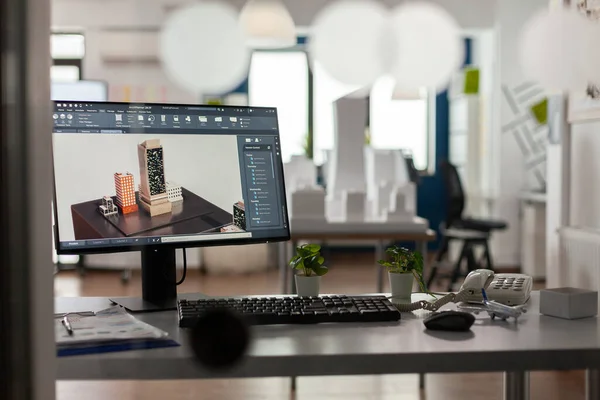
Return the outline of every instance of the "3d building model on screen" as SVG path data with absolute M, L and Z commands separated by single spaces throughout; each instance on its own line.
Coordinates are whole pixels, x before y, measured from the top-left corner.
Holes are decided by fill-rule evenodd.
M 225 227 L 220 228 L 220 232 L 223 233 L 229 233 L 240 232 L 244 232 L 245 231 L 235 225 L 231 224 L 232 225 L 223 226 Z
M 166 187 L 167 191 L 168 199 L 171 203 L 177 203 L 183 202 L 182 189 L 181 185 L 179 185 L 173 182 L 166 182 Z
M 199 195 L 172 181 L 166 181 L 164 151 L 159 139 L 143 141 L 137 145 L 137 151 L 140 175 L 136 193 L 136 180 L 131 172 L 113 173 L 116 195 L 70 205 L 73 224 L 74 236 L 76 240 L 143 236 L 184 235 L 199 233 L 226 232 L 238 232 L 245 229 L 244 202 L 238 202 L 234 207 L 235 216 Z
M 112 197 L 108 196 L 103 196 L 101 204 L 99 207 L 99 211 L 106 217 L 113 215 L 118 214 L 118 210 L 116 205 L 115 207 Z
M 163 148 L 159 139 L 147 140 L 138 145 L 138 155 L 140 171 L 140 191 L 139 202 L 142 208 L 148 212 L 152 217 L 164 214 L 170 213 L 172 209 L 172 205 L 168 198 L 165 176 Z
M 115 173 L 114 175 L 116 195 L 116 204 L 123 215 L 139 211 L 136 199 L 134 184 L 134 176 L 128 172 L 126 173 Z
M 246 225 L 245 206 L 243 201 L 239 201 L 233 205 L 233 224 L 243 230 L 246 230 Z

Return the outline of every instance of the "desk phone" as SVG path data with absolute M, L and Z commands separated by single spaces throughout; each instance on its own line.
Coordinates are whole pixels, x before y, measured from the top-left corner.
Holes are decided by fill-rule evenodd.
M 522 274 L 496 274 L 492 271 L 487 269 L 478 269 L 469 273 L 460 289 L 461 292 L 465 291 L 465 297 L 464 301 L 481 303 L 483 300 L 481 289 L 485 288 L 488 299 L 503 304 L 511 306 L 516 306 L 526 303 L 529 299 L 532 288 L 532 277 Z

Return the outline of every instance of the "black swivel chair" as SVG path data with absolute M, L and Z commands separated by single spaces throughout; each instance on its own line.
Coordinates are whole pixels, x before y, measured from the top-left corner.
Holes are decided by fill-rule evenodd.
M 467 273 L 475 269 L 482 268 L 485 260 L 485 267 L 494 270 L 489 245 L 489 241 L 492 231 L 507 229 L 507 223 L 503 221 L 468 218 L 463 215 L 466 200 L 464 191 L 456 167 L 447 161 L 443 161 L 439 166 L 443 177 L 447 201 L 446 207 L 447 215 L 446 221 L 441 225 L 442 242 L 428 280 L 428 288 L 435 281 L 438 272 L 438 268 L 447 254 L 451 241 L 457 241 L 462 242 L 462 248 L 458 259 L 453 266 L 448 291 L 452 290 L 453 286 L 461 275 L 464 276 L 461 270 L 463 261 L 467 261 Z M 483 255 L 480 261 L 476 261 L 475 250 L 478 246 L 483 249 Z

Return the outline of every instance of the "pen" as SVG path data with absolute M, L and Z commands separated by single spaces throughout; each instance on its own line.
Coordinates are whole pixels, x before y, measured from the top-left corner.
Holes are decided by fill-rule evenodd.
M 69 321 L 67 316 L 64 316 L 62 320 L 62 323 L 65 327 L 69 335 L 71 335 L 73 334 L 73 330 L 71 325 Z
M 482 290 L 482 295 L 484 302 L 485 303 L 489 302 L 488 301 L 487 295 L 485 290 L 484 288 L 480 289 Z

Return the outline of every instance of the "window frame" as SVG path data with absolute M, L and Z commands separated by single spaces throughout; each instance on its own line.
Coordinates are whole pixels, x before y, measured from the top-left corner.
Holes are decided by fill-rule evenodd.
M 310 58 L 307 50 L 305 44 L 298 44 L 289 48 L 277 49 L 265 49 L 257 48 L 252 50 L 251 57 L 255 52 L 274 53 L 282 53 L 299 52 L 303 53 L 306 58 L 307 64 L 307 110 L 307 131 L 308 139 L 311 145 L 310 150 L 309 159 L 313 160 L 314 154 L 314 113 L 313 108 L 314 80 L 312 71 L 310 67 Z M 250 79 L 248 79 L 248 98 L 249 98 L 251 87 Z M 252 63 L 252 57 L 249 62 Z
M 72 35 L 79 35 L 83 37 L 84 43 L 84 53 L 82 57 L 78 58 L 56 58 L 52 57 L 52 66 L 72 66 L 77 67 L 79 72 L 79 76 L 78 80 L 84 80 L 83 67 L 83 61 L 85 57 L 86 53 L 85 48 L 86 44 L 86 40 L 85 35 L 81 32 L 54 31 L 56 32 L 51 32 L 51 36 Z
M 427 91 L 426 126 L 426 150 L 425 154 L 426 160 L 426 167 L 423 169 L 417 169 L 418 173 L 420 177 L 433 176 L 436 172 L 436 140 L 437 136 L 436 117 L 436 106 L 438 91 L 434 88 L 428 88 Z M 368 99 L 368 127 L 371 128 L 372 115 L 371 114 L 371 107 L 372 97 L 370 92 Z M 412 149 L 401 149 L 403 151 L 410 150 Z M 392 98 L 390 101 L 394 101 Z
M 437 138 L 437 126 L 436 122 L 437 108 L 437 97 L 439 93 L 434 89 L 428 89 L 427 126 L 427 167 L 423 170 L 418 170 L 420 176 L 434 176 L 436 173 L 436 160 Z

